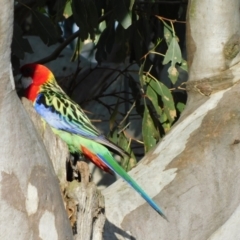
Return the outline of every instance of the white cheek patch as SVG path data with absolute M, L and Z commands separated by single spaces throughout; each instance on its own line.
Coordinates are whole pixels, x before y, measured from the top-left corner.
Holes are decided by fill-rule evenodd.
M 28 88 L 32 83 L 33 82 L 31 77 L 22 77 L 21 80 L 22 85 L 24 89 Z

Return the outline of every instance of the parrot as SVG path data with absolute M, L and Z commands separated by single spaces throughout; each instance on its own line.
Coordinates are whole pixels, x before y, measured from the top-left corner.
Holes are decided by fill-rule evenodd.
M 68 146 L 70 153 L 82 155 L 91 161 L 98 167 L 104 171 L 113 174 L 113 173 L 119 176 L 131 186 L 134 190 L 140 194 L 145 201 L 159 214 L 165 219 L 167 219 L 161 208 L 145 192 L 137 183 L 117 162 L 111 153 L 118 153 L 118 155 L 124 156 L 124 151 L 119 147 L 113 143 L 97 130 L 80 106 L 72 100 L 67 95 L 58 84 L 52 72 L 48 68 L 43 65 L 35 63 L 24 64 L 20 69 L 22 85 L 24 89 L 24 96 L 33 103 L 33 106 L 38 114 L 49 124 L 53 132 L 61 138 Z

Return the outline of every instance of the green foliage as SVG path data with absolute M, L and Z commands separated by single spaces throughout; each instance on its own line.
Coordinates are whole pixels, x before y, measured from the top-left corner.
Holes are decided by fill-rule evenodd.
M 178 102 L 176 106 L 176 107 L 180 113 L 184 110 L 185 106 L 186 105 L 180 102 Z
M 72 4 L 71 5 L 74 19 L 76 23 L 81 30 L 80 33 L 80 37 L 82 41 L 86 40 L 89 37 L 94 40 L 95 36 L 95 30 L 97 29 L 98 25 L 98 18 L 97 9 L 95 4 L 93 0 L 72 0 Z
M 154 123 L 153 119 L 150 114 L 149 108 L 145 102 L 144 107 L 144 112 L 142 124 L 142 133 L 143 137 L 144 145 L 145 152 L 147 152 L 153 147 L 154 147 L 159 140 L 160 136 L 159 137 L 159 132 L 157 128 Z
M 131 99 L 120 99 L 118 93 L 114 93 L 116 97 L 116 103 L 114 107 L 108 106 L 110 114 L 110 137 L 112 141 L 120 145 L 132 157 L 123 159 L 122 164 L 125 169 L 130 170 L 136 163 L 136 158 L 131 148 L 132 142 L 141 142 L 126 134 L 126 130 L 131 121 L 129 117 L 130 112 L 134 110 L 142 120 L 142 134 L 144 149 L 146 153 L 159 142 L 164 135 L 168 132 L 175 121 L 184 108 L 184 101 L 178 97 L 174 91 L 178 84 L 180 70 L 187 71 L 187 63 L 183 58 L 180 45 L 185 39 L 179 39 L 176 34 L 176 20 L 171 20 L 167 13 L 172 12 L 181 12 L 183 17 L 186 5 L 172 5 L 161 3 L 161 1 L 115 0 L 60 0 L 56 1 L 38 0 L 30 0 L 25 4 L 20 1 L 15 1 L 15 17 L 13 41 L 12 45 L 13 63 L 15 69 L 19 67 L 19 59 L 23 59 L 26 52 L 32 52 L 31 47 L 23 35 L 32 34 L 39 36 L 44 43 L 49 46 L 61 41 L 64 48 L 76 38 L 77 42 L 74 46 L 72 61 L 78 60 L 82 47 L 86 40 L 94 42 L 95 48 L 95 57 L 99 64 L 107 60 L 109 56 L 114 54 L 115 62 L 128 62 L 129 66 L 118 74 L 124 76 L 126 87 L 130 90 Z M 76 34 L 70 35 L 68 40 L 63 38 L 59 25 L 63 21 L 70 21 L 77 24 L 80 29 Z M 159 77 L 164 65 L 168 65 L 168 76 L 170 80 L 164 82 Z M 133 63 L 137 63 L 139 67 L 139 79 L 127 69 Z M 120 105 L 127 102 L 131 107 L 128 113 L 119 113 Z M 176 19 L 178 16 L 173 15 L 172 19 Z M 118 121 L 121 115 L 122 120 Z M 100 95 L 94 99 L 102 97 Z M 107 89 L 103 88 L 102 92 Z
M 130 146 L 131 140 L 130 138 L 125 135 L 124 131 L 119 130 L 118 128 L 114 128 L 110 133 L 108 137 L 111 141 L 121 147 L 125 152 L 129 154 L 129 156 L 124 156 L 121 162 L 121 166 L 127 171 L 131 170 L 136 164 L 137 163 L 135 155 Z
M 67 0 L 64 8 L 63 15 L 65 18 L 66 19 L 67 19 L 72 16 L 73 12 L 72 11 L 72 5 L 71 7 L 72 2 L 73 1 L 69 0 L 68 1 Z
M 124 29 L 127 29 L 132 23 L 131 12 L 129 8 L 130 6 L 130 1 L 128 0 L 114 0 L 116 1 L 112 1 L 113 10 L 116 20 L 121 24 Z
M 41 11 L 32 10 L 32 23 L 34 26 L 34 30 L 39 36 L 45 44 L 49 46 L 54 44 L 60 39 L 61 33 L 61 32 L 58 26 L 52 22 L 52 20 L 43 13 L 39 12 Z
M 145 82 L 147 83 L 147 97 L 149 92 L 148 90 L 150 90 L 155 93 L 154 97 L 152 97 L 152 102 L 155 107 L 155 109 L 157 108 L 156 104 L 159 99 L 160 97 L 164 106 L 163 111 L 166 115 L 169 122 L 172 123 L 174 120 L 176 116 L 176 112 L 172 95 L 169 89 L 162 83 L 155 79 L 155 80 L 151 78 L 147 77 L 145 77 Z

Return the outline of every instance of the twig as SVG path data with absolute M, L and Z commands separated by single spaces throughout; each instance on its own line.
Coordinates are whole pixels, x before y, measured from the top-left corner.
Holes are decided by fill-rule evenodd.
M 186 21 L 180 21 L 175 19 L 171 19 L 163 17 L 156 15 L 154 16 L 156 17 L 162 21 L 165 20 L 170 22 L 173 23 L 177 22 L 180 23 L 186 24 Z
M 118 131 L 118 135 L 119 134 L 125 130 L 131 123 L 130 121 L 129 123 L 120 130 Z
M 141 144 L 143 144 L 145 143 L 141 141 L 137 139 L 136 139 L 131 136 L 125 131 L 124 130 L 124 134 L 127 138 L 132 140 Z
M 135 64 L 135 62 L 134 62 L 130 64 L 125 68 L 125 69 L 121 71 L 121 70 L 117 70 L 118 71 L 119 71 L 119 74 L 106 86 L 103 90 L 103 92 L 107 90 L 105 89 L 108 89 L 117 79 L 121 74 L 125 76 L 127 75 L 124 75 L 129 73 L 127 71 L 129 67 Z M 115 70 L 116 72 L 116 68 Z
M 134 101 L 134 102 L 129 110 L 126 115 L 123 119 L 119 124 L 120 127 L 125 121 L 128 117 L 135 106 L 136 105 L 136 101 Z

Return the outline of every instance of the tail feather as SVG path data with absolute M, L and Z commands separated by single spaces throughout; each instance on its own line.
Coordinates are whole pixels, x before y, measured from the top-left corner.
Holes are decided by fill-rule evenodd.
M 83 146 L 81 146 L 81 148 L 83 155 L 90 159 L 95 165 L 106 172 L 107 172 L 113 175 L 113 171 L 103 162 L 101 158 L 100 158 L 96 155 L 91 152 L 90 150 Z
M 108 148 L 108 149 L 116 154 L 121 156 L 123 157 L 127 155 L 128 156 L 130 156 L 129 153 L 128 153 L 118 146 L 112 142 L 104 136 L 101 136 L 95 139 L 94 140 L 99 143 L 103 145 Z
M 163 218 L 167 219 L 162 210 L 144 191 L 125 171 L 115 160 L 111 154 L 106 147 L 92 140 L 76 135 L 71 134 L 65 131 L 60 130 L 52 128 L 55 134 L 59 135 L 68 145 L 70 152 L 77 152 L 82 153 L 92 161 L 96 165 L 103 170 L 112 174 L 113 172 L 120 176 L 124 180 L 143 197 L 154 210 L 160 214 Z
M 141 195 L 143 199 L 145 199 L 150 206 L 159 214 L 165 219 L 168 221 L 167 217 L 165 215 L 160 207 L 148 196 L 145 192 L 129 174 L 116 162 L 110 154 L 109 155 L 109 156 L 106 160 L 106 157 L 99 154 L 96 155 L 107 165 L 107 166 L 124 180 L 135 190 Z

